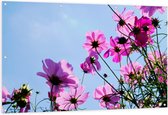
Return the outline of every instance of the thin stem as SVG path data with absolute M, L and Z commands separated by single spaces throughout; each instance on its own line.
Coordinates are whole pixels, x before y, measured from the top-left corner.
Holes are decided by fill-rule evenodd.
M 156 42 L 157 45 L 160 57 L 161 63 L 163 63 L 162 58 L 162 56 L 159 44 L 158 31 L 157 27 L 156 29 L 156 33 L 157 43 Z
M 98 49 L 95 49 L 97 53 L 99 56 L 109 69 L 118 81 L 120 81 L 116 74 L 114 72 L 107 63 L 100 54 L 97 50 Z
M 50 104 L 51 108 L 50 106 L 52 112 L 53 110 L 53 86 L 52 84 L 50 95 L 50 99 L 51 103 Z
M 114 88 L 115 87 L 111 85 L 102 75 L 98 72 L 93 64 L 92 65 L 93 67 L 96 72 L 99 76 L 100 77 L 108 84 L 117 92 L 118 92 L 118 90 Z
M 82 86 L 84 79 L 85 73 L 84 71 L 82 78 L 81 84 Z
M 37 98 L 37 94 L 36 92 L 35 99 L 35 105 L 34 112 L 36 112 L 36 106 Z
M 112 11 L 116 16 L 117 14 L 117 17 L 121 20 L 123 20 L 116 12 L 108 3 L 108 6 Z M 125 24 L 130 31 L 131 31 L 133 30 L 129 27 L 127 23 L 125 23 Z
M 115 77 L 118 81 L 123 87 L 126 91 L 127 91 L 125 86 L 122 84 L 121 84 L 119 79 L 114 72 L 103 58 L 99 53 L 97 50 L 98 49 L 95 49 L 100 58 L 101 58 L 106 65 Z M 133 99 L 132 97 L 128 92 L 129 96 L 134 100 L 129 100 L 133 103 L 139 108 L 139 107 L 133 94 Z M 108 82 L 106 79 L 103 79 L 105 78 L 101 76 L 101 78 Z M 96 70 L 95 70 L 96 72 L 98 71 Z M 94 66 L 93 65 L 93 67 L 94 67 Z M 96 68 L 95 67 L 95 69 L 96 69 Z M 99 74 L 99 73 L 98 72 L 98 74 Z
M 156 81 L 156 77 L 157 78 L 155 73 L 154 70 L 153 66 L 152 66 L 151 62 L 148 57 L 148 55 L 145 49 L 143 47 L 142 49 L 144 52 L 147 58 L 149 64 L 151 68 L 151 69 L 148 70 L 151 72 L 150 70 L 152 69 L 152 70 L 154 74 L 155 79 Z M 147 62 L 146 64 L 148 65 Z
M 97 74 L 100 76 L 103 80 L 106 81 L 106 83 L 108 83 L 116 92 L 119 92 L 97 71 L 93 64 L 92 65 Z M 132 96 L 129 93 L 128 94 L 129 95 L 131 99 L 129 99 L 123 95 L 120 95 L 128 99 L 130 101 L 133 103 L 134 103 L 137 108 L 139 108 L 139 106 L 138 106 L 137 102 L 136 102 L 135 97 L 133 96 L 134 98 L 132 99 Z M 123 87 L 125 88 L 126 91 L 126 89 L 123 84 Z M 132 99 L 132 100 L 131 99 Z
M 10 104 L 5 112 L 6 114 L 14 102 Z
M 49 100 L 49 98 L 44 98 L 44 99 L 38 102 L 36 106 L 36 109 L 38 105 L 42 102 L 46 100 Z

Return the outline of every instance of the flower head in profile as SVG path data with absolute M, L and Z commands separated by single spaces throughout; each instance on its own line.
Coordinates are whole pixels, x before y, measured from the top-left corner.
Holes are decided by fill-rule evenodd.
M 140 6 L 136 8 L 140 9 L 141 13 L 143 16 L 147 16 L 150 17 L 154 15 L 156 11 L 160 11 L 158 12 L 163 13 L 165 12 L 165 8 L 160 6 Z
M 122 56 L 126 56 L 129 55 L 130 51 L 130 44 L 127 43 L 127 39 L 123 37 L 119 38 L 121 37 L 117 37 L 113 39 L 111 36 L 110 41 L 110 46 L 112 47 L 105 52 L 104 57 L 107 58 L 110 56 L 114 57 L 113 58 L 112 61 L 117 63 L 121 61 L 122 57 Z
M 96 52 L 92 51 L 89 53 L 89 55 L 81 65 L 81 69 L 85 72 L 83 73 L 90 73 L 94 74 L 94 72 L 101 69 L 101 66 L 98 60 L 98 54 Z
M 97 31 L 87 32 L 86 35 L 86 43 L 84 43 L 83 47 L 90 52 L 93 51 L 98 51 L 100 54 L 104 49 L 105 51 L 108 47 L 108 42 L 107 44 L 106 39 L 103 33 L 104 32 L 102 32 L 98 30 Z
M 38 75 L 45 78 L 47 81 L 46 83 L 49 85 L 53 92 L 55 92 L 59 93 L 60 90 L 63 90 L 61 89 L 65 87 L 76 86 L 78 82 L 77 76 L 76 78 L 73 74 L 73 68 L 67 61 L 63 60 L 61 60 L 61 61 L 57 63 L 50 59 L 46 59 L 44 63 L 42 60 L 43 64 L 43 68 L 44 72 L 38 72 L 37 75 Z
M 28 112 L 29 109 L 30 111 L 30 103 L 31 89 L 29 89 L 28 85 L 24 84 L 20 87 L 22 88 L 16 89 L 14 89 L 11 97 L 11 100 L 16 103 L 16 107 L 19 107 L 20 109 L 19 113 L 20 112 Z
M 90 65 L 89 63 L 85 61 L 86 62 L 81 63 L 80 66 L 84 73 L 88 73 L 91 72 Z
M 124 81 L 127 83 L 129 83 L 134 84 L 138 82 L 138 80 L 141 80 L 143 76 L 142 75 L 143 69 L 142 64 L 141 66 L 138 62 L 134 62 L 132 63 L 128 63 L 130 64 L 121 67 L 120 72 L 123 77 L 124 77 Z
M 100 101 L 100 105 L 101 107 L 109 109 L 113 107 L 111 106 L 113 106 L 117 105 L 120 100 L 120 95 L 114 90 L 113 90 L 111 86 L 107 84 L 103 85 L 105 86 L 100 86 L 95 89 L 94 94 L 94 99 L 98 100 Z
M 9 97 L 10 99 L 10 94 L 6 88 L 4 87 L 2 87 L 2 103 L 5 103 L 6 102 Z
M 134 11 L 130 10 L 128 10 L 127 12 L 125 7 L 124 9 L 120 14 L 117 10 L 115 11 L 120 17 L 120 18 L 115 14 L 114 13 L 112 17 L 114 20 L 115 21 L 118 23 L 117 26 L 117 31 L 120 35 L 122 33 L 118 32 L 120 31 L 125 34 L 128 35 L 130 33 L 130 29 L 126 26 L 126 24 L 129 25 L 133 25 L 134 23 L 134 19 L 135 15 L 134 17 Z
M 73 88 L 71 87 L 69 92 L 67 92 L 65 91 L 60 93 L 60 97 L 58 97 L 56 101 L 59 105 L 59 109 L 64 110 L 68 110 L 66 111 L 73 110 L 77 110 L 78 106 L 86 102 L 87 99 L 89 95 L 89 93 L 85 93 L 84 91 L 84 87 L 82 86 L 78 86 Z
M 86 61 L 89 65 L 91 74 L 92 73 L 94 73 L 95 69 L 98 70 L 102 69 L 101 68 L 101 66 L 98 60 L 98 54 L 97 53 L 92 51 L 93 52 L 90 52 L 89 56 L 86 58 L 85 63 Z

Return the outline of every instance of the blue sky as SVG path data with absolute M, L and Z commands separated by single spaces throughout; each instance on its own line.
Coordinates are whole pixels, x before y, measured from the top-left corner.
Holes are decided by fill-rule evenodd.
M 115 31 L 116 24 L 112 19 L 112 13 L 110 9 L 105 5 L 89 5 L 71 4 L 41 3 L 7 2 L 3 2 L 2 7 L 2 22 L 3 20 L 2 29 L 2 40 L 3 72 L 2 81 L 4 86 L 11 92 L 14 88 L 18 88 L 24 83 L 28 84 L 33 89 L 32 100 L 34 100 L 35 90 L 40 92 L 38 99 L 38 101 L 48 96 L 49 87 L 46 84 L 44 79 L 36 75 L 37 72 L 42 71 L 42 63 L 41 61 L 47 58 L 50 58 L 57 62 L 62 59 L 67 60 L 74 67 L 74 73 L 80 80 L 83 74 L 80 68 L 80 63 L 84 61 L 87 53 L 82 46 L 85 41 L 85 36 L 86 32 L 95 30 L 99 30 L 103 31 L 109 42 L 110 36 L 117 36 L 117 33 Z M 90 92 L 90 97 L 86 103 L 79 108 L 86 108 L 90 110 L 95 109 L 100 109 L 97 101 L 92 98 L 94 89 L 98 86 L 103 84 L 103 82 L 98 76 L 86 75 L 84 80 L 84 84 L 86 91 Z M 119 70 L 117 64 L 112 63 L 111 58 L 107 59 L 107 60 L 113 69 L 119 74 Z M 157 12 L 155 17 L 159 17 L 159 19 L 163 20 L 162 25 L 166 19 L 166 13 L 162 17 Z M 102 69 L 101 73 L 110 73 L 105 66 L 102 66 Z M 117 85 L 115 80 L 112 75 L 109 79 L 116 87 Z M 118 9 L 121 11 L 123 10 L 124 6 L 120 6 Z M 166 32 L 166 26 L 159 31 L 163 31 Z M 128 9 L 137 9 L 134 7 L 128 7 Z M 136 14 L 139 16 L 140 12 L 136 10 Z M 46 107 L 46 103 L 41 105 L 42 107 Z M 163 46 L 162 49 L 166 49 Z

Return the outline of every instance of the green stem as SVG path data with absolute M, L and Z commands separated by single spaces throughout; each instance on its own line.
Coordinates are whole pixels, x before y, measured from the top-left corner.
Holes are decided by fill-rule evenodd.
M 51 108 L 50 106 L 51 110 L 52 112 L 53 110 L 53 95 L 52 97 L 53 93 L 53 86 L 52 84 L 50 95 L 50 104 Z
M 81 84 L 82 86 L 84 79 L 85 73 L 83 73 Z
M 120 81 L 116 74 L 114 72 L 107 63 L 100 54 L 97 50 L 98 49 L 95 49 L 97 53 L 102 60 L 112 73 L 118 81 Z
M 109 4 L 108 6 L 117 17 L 121 20 L 123 20 L 116 12 Z M 131 31 L 133 30 L 129 27 L 127 23 L 125 23 L 125 24 L 130 31 Z
M 156 32 L 157 44 L 158 49 L 160 57 L 161 63 L 163 64 L 161 51 L 160 48 L 158 35 L 158 29 L 156 27 Z
M 5 112 L 6 114 L 10 108 L 15 102 L 12 102 L 8 107 Z
M 36 109 L 38 105 L 42 102 L 46 100 L 51 100 L 49 98 L 45 98 L 43 99 L 37 103 L 36 107 L 35 105 Z
M 117 89 L 113 88 L 115 87 L 111 85 L 102 75 L 98 72 L 93 64 L 92 65 L 97 74 L 108 84 L 117 92 L 118 92 Z

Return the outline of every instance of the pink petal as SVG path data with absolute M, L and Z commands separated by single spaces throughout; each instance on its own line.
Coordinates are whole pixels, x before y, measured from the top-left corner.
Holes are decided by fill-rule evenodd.
M 117 63 L 121 61 L 121 58 L 120 54 L 116 53 L 117 54 L 113 55 L 114 57 L 113 58 L 113 62 L 116 62 Z
M 104 87 L 99 87 L 95 89 L 94 93 L 94 97 L 95 99 L 99 99 L 104 96 L 104 92 L 103 94 L 102 89 Z
M 38 72 L 37 75 L 45 78 L 48 80 L 48 76 L 44 73 L 42 72 Z
M 78 98 L 78 105 L 82 104 L 86 101 L 89 96 L 89 93 L 86 93 L 82 95 Z
M 108 58 L 109 56 L 109 50 L 107 50 L 104 54 L 104 58 Z
M 92 37 L 95 41 L 96 39 L 95 38 L 95 34 L 96 33 L 92 32 Z
M 48 68 L 48 71 L 51 75 L 54 74 L 55 70 L 55 64 L 56 66 L 55 62 L 54 62 L 50 59 L 46 59 L 45 62 Z
M 111 35 L 110 40 L 110 45 L 113 47 L 117 46 L 116 45 L 116 43 L 112 37 Z

